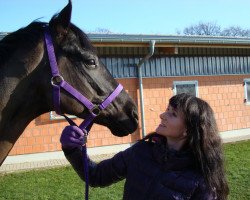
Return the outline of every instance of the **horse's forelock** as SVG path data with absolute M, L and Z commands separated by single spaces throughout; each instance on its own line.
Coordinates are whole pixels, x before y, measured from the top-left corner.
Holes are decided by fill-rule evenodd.
M 96 50 L 91 43 L 88 37 L 83 31 L 73 24 L 71 24 L 70 29 L 73 31 L 77 38 L 79 38 L 79 40 L 81 44 L 81 45 L 83 48 L 96 53 Z

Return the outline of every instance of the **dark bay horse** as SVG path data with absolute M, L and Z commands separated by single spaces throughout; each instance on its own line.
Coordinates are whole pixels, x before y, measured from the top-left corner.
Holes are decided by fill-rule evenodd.
M 18 30 L 6 36 L 0 43 L 0 166 L 27 125 L 34 119 L 44 113 L 54 110 L 52 97 L 51 72 L 44 40 L 44 25 L 49 26 L 52 37 L 54 47 L 59 70 L 64 79 L 93 103 L 98 104 L 104 100 L 118 85 L 107 69 L 98 58 L 93 47 L 84 33 L 77 27 L 70 22 L 72 5 L 70 0 L 68 5 L 59 13 L 50 20 L 49 24 L 35 21 L 26 27 Z M 123 89 L 118 97 L 104 110 L 95 118 L 94 122 L 108 127 L 115 136 L 124 136 L 135 131 L 138 124 L 138 118 L 137 107 L 133 101 Z M 63 113 L 74 115 L 84 119 L 88 113 L 88 110 L 74 98 L 65 92 L 61 90 L 61 109 Z

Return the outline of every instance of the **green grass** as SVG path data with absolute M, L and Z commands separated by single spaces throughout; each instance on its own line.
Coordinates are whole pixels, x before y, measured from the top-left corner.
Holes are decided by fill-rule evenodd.
M 33 170 L 28 172 L 14 173 L 0 176 L 0 200 L 60 200 L 69 200 L 84 199 L 84 189 L 85 185 L 79 178 L 76 174 L 71 167 L 62 167 L 62 168 L 43 170 Z M 109 199 L 113 200 L 118 199 L 122 199 L 122 195 L 124 182 L 120 182 L 108 187 L 104 188 L 90 188 L 90 194 L 89 199 Z
M 26 172 L 22 172 L 3 175 L 0 175 L 0 200 L 69 200 L 84 199 L 84 183 L 80 180 L 71 167 L 62 167 L 62 168 L 42 170 L 35 170 Z M 250 140 L 242 142 L 224 145 L 226 160 L 227 175 L 230 188 L 230 200 L 249 200 L 250 198 Z M 122 181 L 105 188 L 90 188 L 90 199 L 93 200 L 101 199 L 114 200 L 122 199 L 124 181 Z
M 236 200 L 250 200 L 250 140 L 247 141 L 229 144 L 224 145 L 224 150 L 226 158 L 226 169 L 228 181 L 229 182 L 230 194 L 229 199 Z

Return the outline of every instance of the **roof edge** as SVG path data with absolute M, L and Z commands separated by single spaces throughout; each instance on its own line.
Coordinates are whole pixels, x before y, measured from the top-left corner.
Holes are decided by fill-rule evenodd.
M 157 46 L 161 46 L 160 45 L 164 46 L 171 45 L 171 46 L 178 45 L 176 46 L 185 45 L 200 45 L 211 46 L 215 45 L 224 46 L 241 46 L 250 47 L 250 37 L 232 37 L 218 36 L 214 36 L 180 35 L 157 35 L 135 34 L 98 34 L 88 33 L 87 35 L 91 41 L 98 46 L 107 44 L 111 46 L 120 45 L 124 45 L 128 44 L 133 45 L 141 45 L 148 46 L 149 41 L 155 40 Z M 9 33 L 5 32 L 0 32 L 0 40 L 4 38 Z

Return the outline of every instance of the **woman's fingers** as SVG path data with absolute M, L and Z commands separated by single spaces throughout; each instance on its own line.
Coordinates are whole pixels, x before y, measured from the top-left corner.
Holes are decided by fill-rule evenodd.
M 75 133 L 76 133 L 79 138 L 82 137 L 84 137 L 84 133 L 79 127 L 75 126 L 68 126 L 71 131 Z

